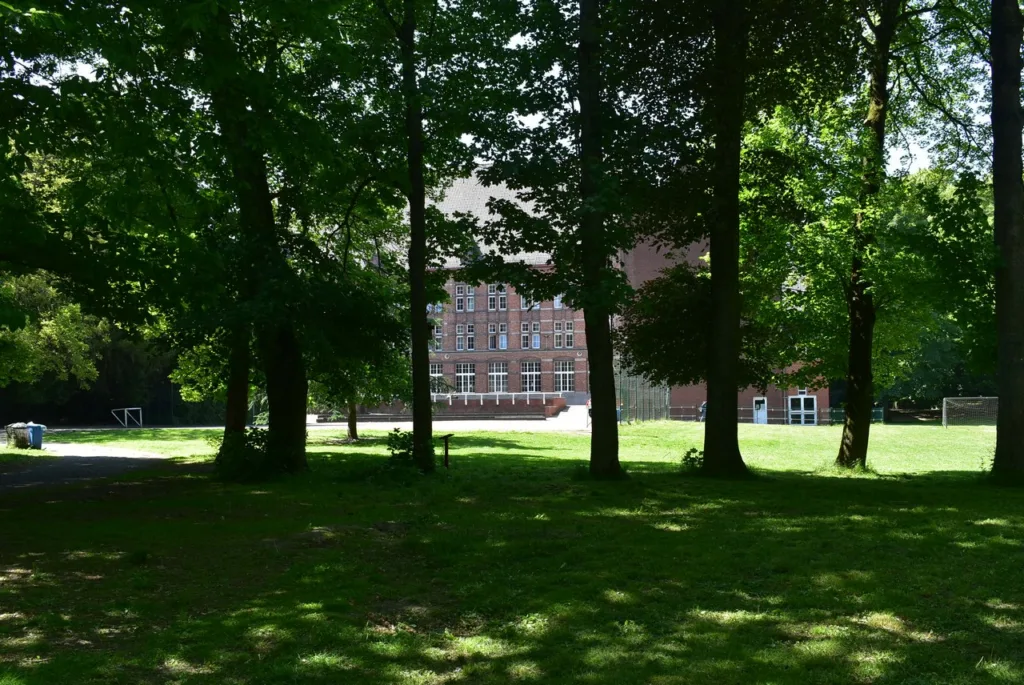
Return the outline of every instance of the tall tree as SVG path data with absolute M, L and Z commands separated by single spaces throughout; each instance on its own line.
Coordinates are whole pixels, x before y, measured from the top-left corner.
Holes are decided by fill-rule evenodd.
M 579 298 L 584 310 L 589 361 L 593 419 L 589 469 L 592 476 L 600 478 L 616 478 L 622 475 L 618 452 L 618 439 L 611 325 L 612 310 L 604 298 L 588 296 L 602 294 L 605 272 L 610 268 L 610 253 L 604 225 L 602 189 L 606 187 L 603 148 L 605 122 L 603 112 L 608 107 L 602 104 L 602 33 L 599 0 L 579 0 L 579 63 L 580 173 L 581 212 L 579 240 L 582 289 L 586 296 Z
M 1022 183 L 1021 50 L 1024 25 L 1018 0 L 991 0 L 991 46 L 993 157 L 994 213 L 995 240 L 999 251 L 996 273 L 996 315 L 997 319 L 999 404 L 997 424 L 997 440 L 993 472 L 999 476 L 1024 477 L 1024 346 L 1024 202 L 1024 187 Z
M 714 59 L 711 95 L 714 129 L 713 197 L 710 222 L 711 278 L 710 336 L 713 342 L 708 347 L 707 384 L 707 415 L 705 432 L 703 469 L 711 475 L 730 475 L 746 473 L 738 442 L 737 425 L 740 347 L 740 289 L 739 266 L 740 240 L 740 163 L 747 78 L 748 14 L 745 1 L 733 4 L 717 3 L 714 10 Z

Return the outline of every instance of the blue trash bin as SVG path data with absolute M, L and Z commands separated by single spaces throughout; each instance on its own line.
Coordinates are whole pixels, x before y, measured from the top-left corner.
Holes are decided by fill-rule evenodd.
M 43 437 L 46 428 L 44 425 L 32 423 L 31 422 L 26 425 L 29 433 L 29 440 L 31 448 L 36 449 L 42 449 Z

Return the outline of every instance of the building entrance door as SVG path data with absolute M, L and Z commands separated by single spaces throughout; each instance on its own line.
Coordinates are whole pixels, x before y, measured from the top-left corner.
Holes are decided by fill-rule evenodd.
M 753 399 L 753 424 L 768 424 L 768 414 L 766 397 L 759 397 Z

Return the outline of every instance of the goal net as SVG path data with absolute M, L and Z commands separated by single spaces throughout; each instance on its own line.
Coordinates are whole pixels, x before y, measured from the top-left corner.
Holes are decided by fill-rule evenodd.
M 950 397 L 943 399 L 942 422 L 944 427 L 969 425 L 974 426 L 992 426 L 996 425 L 998 407 L 998 397 Z

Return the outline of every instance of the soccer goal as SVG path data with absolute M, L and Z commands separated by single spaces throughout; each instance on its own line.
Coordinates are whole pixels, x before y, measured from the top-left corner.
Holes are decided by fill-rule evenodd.
M 122 427 L 128 428 L 130 424 L 134 424 L 141 428 L 143 426 L 142 411 L 142 407 L 132 407 L 128 408 L 122 408 L 112 409 L 111 413 Z
M 969 425 L 970 426 L 996 426 L 998 407 L 998 397 L 950 397 L 943 399 L 942 422 L 944 427 Z

